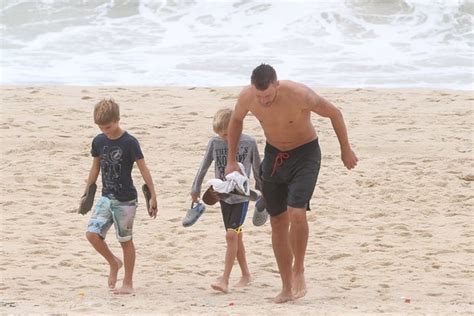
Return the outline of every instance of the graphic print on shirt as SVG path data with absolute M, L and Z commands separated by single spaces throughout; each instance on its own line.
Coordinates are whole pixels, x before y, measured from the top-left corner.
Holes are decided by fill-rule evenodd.
M 102 154 L 101 165 L 101 169 L 103 174 L 104 180 L 104 184 L 108 192 L 119 194 L 122 190 L 122 185 L 119 180 L 120 180 L 121 172 L 122 165 L 121 165 L 123 153 L 122 149 L 117 146 L 108 147 L 110 146 L 104 146 Z
M 218 174 L 224 175 L 225 173 L 225 168 L 227 164 L 227 160 L 228 148 L 223 148 L 221 149 L 216 149 L 215 152 L 216 155 L 215 162 L 219 172 Z M 243 163 L 249 151 L 249 147 L 247 146 L 241 146 L 238 150 L 236 157 L 237 162 Z M 226 179 L 222 179 L 220 180 L 224 180 Z

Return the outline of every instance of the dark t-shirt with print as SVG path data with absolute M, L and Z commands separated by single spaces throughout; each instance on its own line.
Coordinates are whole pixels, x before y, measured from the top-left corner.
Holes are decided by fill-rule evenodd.
M 138 140 L 125 131 L 120 138 L 113 140 L 107 138 L 105 134 L 99 134 L 93 139 L 91 153 L 93 157 L 100 157 L 100 162 L 102 178 L 102 196 L 107 196 L 112 197 L 120 201 L 129 201 L 137 198 L 137 192 L 134 186 L 131 174 L 134 162 L 144 158 Z

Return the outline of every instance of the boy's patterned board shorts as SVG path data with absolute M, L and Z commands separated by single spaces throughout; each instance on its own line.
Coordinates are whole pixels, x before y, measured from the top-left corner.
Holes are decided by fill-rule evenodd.
M 115 228 L 117 238 L 119 242 L 126 242 L 132 239 L 133 229 L 133 224 L 136 213 L 137 205 L 137 199 L 123 202 L 103 196 L 102 196 L 97 203 L 89 221 L 87 231 L 100 235 L 104 240 L 108 231 L 113 224 Z

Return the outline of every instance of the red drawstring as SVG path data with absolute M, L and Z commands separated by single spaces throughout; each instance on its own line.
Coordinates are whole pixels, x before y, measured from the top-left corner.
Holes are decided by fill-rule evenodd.
M 277 168 L 283 164 L 284 160 L 288 159 L 289 158 L 289 154 L 285 152 L 279 152 L 276 157 L 275 160 L 272 171 L 271 176 L 273 176 L 276 171 Z

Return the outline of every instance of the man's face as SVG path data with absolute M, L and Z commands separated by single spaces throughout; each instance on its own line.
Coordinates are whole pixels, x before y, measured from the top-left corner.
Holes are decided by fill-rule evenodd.
M 261 106 L 267 107 L 271 106 L 276 96 L 278 87 L 278 82 L 269 85 L 267 89 L 263 90 L 259 90 L 253 86 L 254 91 L 258 101 Z

